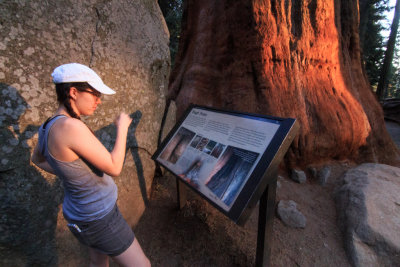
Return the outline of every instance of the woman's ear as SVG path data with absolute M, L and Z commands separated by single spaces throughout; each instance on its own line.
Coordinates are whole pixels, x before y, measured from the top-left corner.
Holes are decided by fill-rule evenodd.
M 71 99 L 76 100 L 78 91 L 76 87 L 70 87 L 69 95 Z

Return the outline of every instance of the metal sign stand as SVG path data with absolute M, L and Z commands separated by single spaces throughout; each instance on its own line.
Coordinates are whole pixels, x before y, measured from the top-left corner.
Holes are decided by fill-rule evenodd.
M 270 116 L 232 111 L 220 110 L 209 107 L 194 105 L 190 105 L 181 119 L 174 127 L 157 149 L 152 158 L 176 176 L 178 210 L 182 208 L 186 203 L 188 187 L 192 189 L 237 224 L 243 226 L 258 202 L 259 210 L 256 258 L 255 266 L 270 266 L 270 260 L 277 177 L 279 165 L 301 127 L 297 120 L 292 118 L 282 118 Z M 213 156 L 218 158 L 222 155 L 226 156 L 219 167 L 226 167 L 221 175 L 225 178 L 230 178 L 224 172 L 239 168 L 247 174 L 241 173 L 239 184 L 234 185 L 230 195 L 226 195 L 230 200 L 223 205 L 205 193 L 209 193 L 201 187 L 196 187 L 183 178 L 182 168 L 185 162 L 195 163 L 195 156 L 201 153 L 190 149 L 202 150 L 206 148 L 206 153 L 214 151 L 217 141 L 209 139 L 208 134 L 222 135 L 219 141 L 217 152 Z M 236 166 L 238 160 L 245 161 L 246 157 L 253 169 L 244 169 L 243 164 Z M 222 178 L 215 173 L 211 178 L 215 178 L 213 187 L 219 187 L 218 180 Z M 232 181 L 222 180 L 224 188 L 219 188 L 226 190 Z M 243 141 L 246 134 L 253 135 L 251 142 Z M 179 165 L 177 161 L 183 156 L 187 152 L 183 162 Z M 232 133 L 225 133 L 224 127 L 231 129 Z M 219 123 L 219 121 L 228 121 L 228 124 Z M 212 142 L 211 146 L 207 147 Z
M 256 261 L 255 267 L 262 267 L 269 266 L 270 260 L 273 226 L 273 222 L 275 206 L 276 188 L 277 181 L 277 177 L 276 172 L 271 182 L 268 184 L 266 189 L 262 195 L 260 199 L 259 205 L 258 228 L 257 240 Z
M 186 188 L 184 183 L 178 178 L 176 178 L 177 197 L 178 206 L 178 210 L 182 209 L 184 206 L 186 202 L 187 198 L 187 188 Z

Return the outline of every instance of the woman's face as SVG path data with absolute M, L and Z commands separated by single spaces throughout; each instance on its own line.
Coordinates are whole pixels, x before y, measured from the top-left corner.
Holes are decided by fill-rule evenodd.
M 75 102 L 76 112 L 79 116 L 83 115 L 85 116 L 92 115 L 95 111 L 97 107 L 101 102 L 101 93 L 93 89 L 89 88 L 88 88 L 84 90 L 86 91 L 81 91 L 77 90 Z

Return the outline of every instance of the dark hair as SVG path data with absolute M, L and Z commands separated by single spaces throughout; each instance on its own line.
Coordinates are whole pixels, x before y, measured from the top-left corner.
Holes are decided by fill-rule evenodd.
M 72 83 L 58 83 L 54 85 L 56 86 L 57 100 L 58 102 L 64 105 L 69 115 L 74 118 L 80 119 L 80 118 L 74 111 L 71 106 L 70 99 L 71 98 L 69 94 L 70 93 L 70 89 L 71 87 L 75 87 L 78 91 L 83 91 L 89 88 L 94 90 L 95 89 L 86 82 L 74 82 Z

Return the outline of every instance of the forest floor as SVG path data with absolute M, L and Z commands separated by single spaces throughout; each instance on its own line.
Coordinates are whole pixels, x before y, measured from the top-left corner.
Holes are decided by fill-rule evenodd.
M 254 209 L 251 216 L 243 227 L 237 225 L 192 192 L 186 206 L 180 210 L 177 209 L 176 189 L 175 178 L 167 174 L 156 179 L 154 183 L 150 204 L 135 228 L 135 234 L 152 263 L 152 266 L 254 266 L 256 249 L 258 214 L 258 208 Z M 297 204 L 297 208 L 307 217 L 307 223 L 305 229 L 298 229 L 287 227 L 275 216 L 274 218 L 270 266 L 350 266 L 343 247 L 342 236 L 337 226 L 334 198 L 334 192 L 338 185 L 338 178 L 347 170 L 355 165 L 349 162 L 335 162 L 330 164 L 331 168 L 331 175 L 326 185 L 322 187 L 317 181 L 308 178 L 306 184 L 299 184 L 289 179 L 287 174 L 281 173 L 282 178 L 278 179 L 280 185 L 277 189 L 276 200 L 294 200 Z M 400 145 L 400 124 L 390 122 L 386 125 L 398 146 Z

